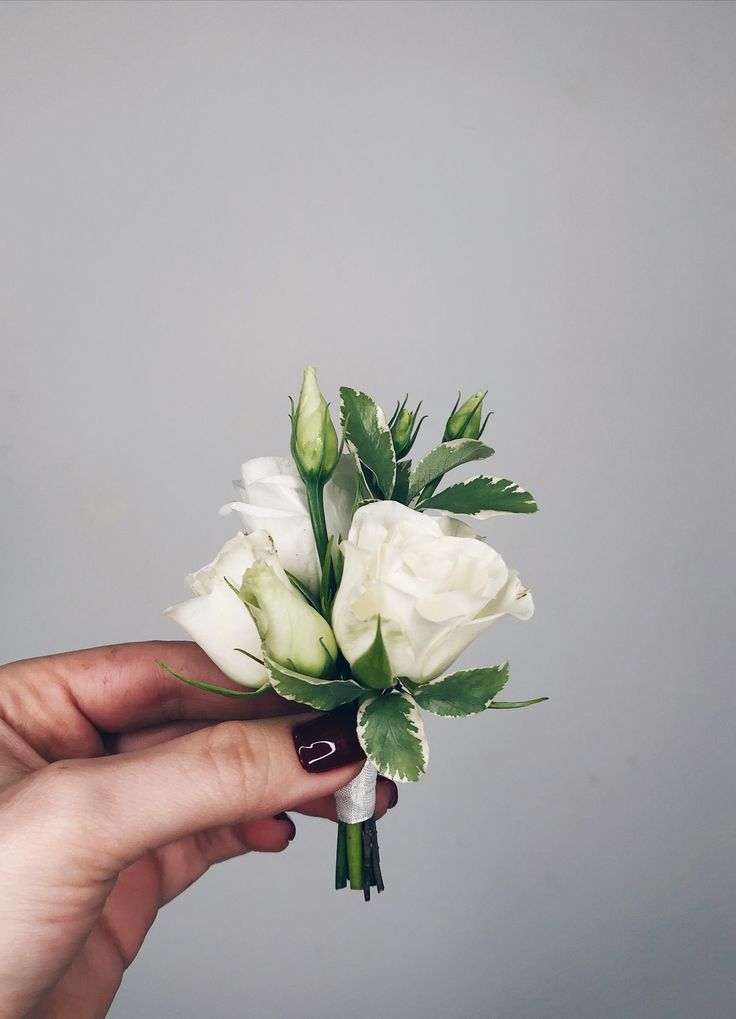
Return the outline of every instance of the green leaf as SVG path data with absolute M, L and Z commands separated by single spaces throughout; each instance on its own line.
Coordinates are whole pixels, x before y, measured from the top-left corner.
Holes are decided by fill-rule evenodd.
M 396 464 L 394 448 L 389 427 L 374 401 L 366 394 L 347 387 L 341 387 L 341 418 L 346 439 L 354 448 L 362 463 L 374 476 L 383 496 L 388 499 L 393 491 L 396 475 Z
M 409 498 L 412 499 L 419 495 L 426 486 L 458 466 L 476 460 L 488 458 L 493 455 L 493 449 L 477 439 L 462 438 L 444 442 L 427 453 L 417 464 L 412 474 L 409 489 Z
M 305 704 L 321 711 L 328 711 L 357 699 L 364 690 L 351 680 L 323 680 L 303 675 L 278 664 L 266 657 L 265 664 L 269 672 L 274 690 L 285 699 Z
M 411 466 L 411 461 L 407 460 L 397 463 L 396 479 L 392 496 L 392 500 L 407 505 L 409 501 L 409 490 Z
M 258 688 L 254 690 L 234 690 L 192 679 L 176 672 L 166 665 L 162 660 L 157 663 L 171 675 L 181 681 L 189 685 L 205 691 L 215 693 L 225 697 L 236 698 L 250 698 L 259 696 L 271 689 L 268 681 Z
M 499 702 L 495 701 L 489 705 L 490 708 L 497 709 L 511 709 L 527 707 L 547 701 L 549 698 L 545 696 L 525 701 L 513 702 Z
M 449 487 L 420 502 L 416 508 L 423 510 L 436 509 L 473 516 L 482 519 L 500 513 L 532 513 L 537 511 L 537 505 L 532 495 L 511 481 L 502 478 L 482 476 L 477 476 Z
M 493 706 L 492 700 L 504 687 L 508 679 L 508 662 L 499 666 L 473 669 L 460 671 L 420 684 L 409 683 L 403 680 L 411 691 L 419 707 L 437 715 L 449 717 L 461 717 L 475 714 Z
M 428 759 L 428 747 L 420 715 L 415 703 L 407 693 L 392 692 L 387 694 L 366 695 L 359 708 L 357 717 L 359 741 L 366 754 L 381 774 L 397 781 L 408 782 L 418 781 L 426 770 Z
M 351 664 L 351 671 L 362 683 L 374 689 L 383 689 L 395 685 L 390 663 L 382 635 L 381 626 L 381 619 L 379 614 L 377 621 L 375 638 L 367 651 Z

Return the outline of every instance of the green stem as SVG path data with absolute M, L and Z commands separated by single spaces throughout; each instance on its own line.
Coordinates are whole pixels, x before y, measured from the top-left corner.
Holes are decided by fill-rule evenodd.
M 309 511 L 319 559 L 320 567 L 324 562 L 327 549 L 328 539 L 323 498 L 323 490 L 324 486 L 320 481 L 314 482 L 309 481 L 306 485 Z
M 338 832 L 336 853 L 335 886 L 337 890 L 345 888 L 347 884 L 348 869 L 346 841 L 346 827 L 344 822 L 338 822 Z
M 351 824 L 346 824 L 346 839 L 348 874 L 351 890 L 363 890 L 363 854 L 362 831 L 362 822 Z

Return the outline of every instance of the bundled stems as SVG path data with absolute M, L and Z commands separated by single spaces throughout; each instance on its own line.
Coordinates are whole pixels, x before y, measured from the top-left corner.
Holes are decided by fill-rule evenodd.
M 338 830 L 335 877 L 335 885 L 338 890 L 344 888 L 349 884 L 352 890 L 363 890 L 365 902 L 370 900 L 371 887 L 379 893 L 385 890 L 380 865 L 380 857 L 375 816 L 362 822 L 352 823 L 338 822 Z

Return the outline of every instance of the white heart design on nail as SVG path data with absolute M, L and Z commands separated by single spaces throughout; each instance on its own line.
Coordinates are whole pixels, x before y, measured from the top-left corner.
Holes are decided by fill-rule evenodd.
M 327 752 L 322 754 L 319 756 L 312 759 L 308 759 L 305 763 L 312 765 L 328 757 L 336 751 L 336 744 L 333 742 L 325 740 L 318 740 L 307 746 L 306 745 L 299 748 L 299 755 L 300 759 L 305 760 L 302 756 L 303 752 L 312 750 L 317 746 L 324 746 L 328 747 Z

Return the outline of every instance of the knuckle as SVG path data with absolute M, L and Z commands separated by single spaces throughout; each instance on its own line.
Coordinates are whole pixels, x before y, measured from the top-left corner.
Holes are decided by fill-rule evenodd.
M 87 874 L 91 869 L 102 878 L 117 870 L 123 861 L 119 856 L 119 829 L 118 818 L 120 805 L 93 761 L 77 760 L 53 762 L 31 779 L 37 814 L 41 817 L 48 844 L 63 850 L 69 864 L 85 865 Z
M 59 761 L 46 766 L 32 780 L 40 808 L 54 830 L 65 837 L 73 832 L 76 838 L 83 837 L 88 830 L 95 829 L 99 836 L 98 805 L 105 800 L 100 796 L 90 770 L 83 761 Z
M 83 814 L 92 799 L 88 790 L 88 783 L 83 780 L 83 768 L 75 761 L 58 761 L 47 766 L 36 776 L 36 785 L 46 806 L 51 814 L 65 816 Z
M 229 721 L 214 726 L 206 731 L 203 737 L 202 751 L 211 768 L 222 802 L 228 805 L 234 815 L 239 816 L 257 806 L 268 793 L 270 782 L 270 767 L 267 741 L 257 726 L 245 722 Z

